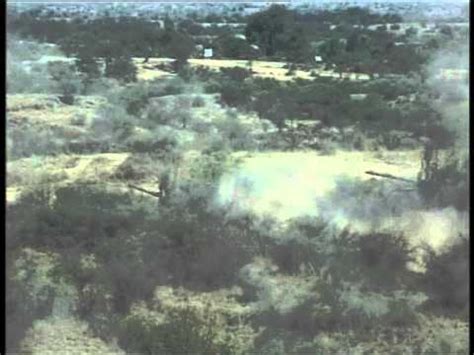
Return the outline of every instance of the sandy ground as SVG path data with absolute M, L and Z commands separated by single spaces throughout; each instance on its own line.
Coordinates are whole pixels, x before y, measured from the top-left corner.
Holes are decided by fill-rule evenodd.
M 309 71 L 296 70 L 293 76 L 286 75 L 288 70 L 283 67 L 288 63 L 282 62 L 252 61 L 252 69 L 256 77 L 273 78 L 282 81 L 288 81 L 297 78 L 313 80 L 314 78 Z M 147 64 L 143 63 L 143 58 L 133 58 L 138 70 L 138 78 L 142 80 L 153 80 L 153 79 L 173 76 L 173 74 L 154 68 L 154 66 L 172 61 L 172 59 L 166 58 L 151 58 Z M 249 68 L 248 61 L 244 60 L 218 59 L 189 59 L 190 65 L 195 67 L 202 66 L 214 70 L 218 70 L 222 68 L 231 68 L 236 67 L 245 68 Z M 322 77 L 340 78 L 340 74 L 333 71 L 318 69 L 314 68 L 313 72 Z M 346 73 L 342 73 L 342 77 L 351 80 L 370 80 L 369 76 L 365 74 Z
M 148 63 L 143 63 L 144 58 L 133 58 L 133 61 L 136 66 L 138 70 L 137 75 L 137 80 L 152 80 L 173 77 L 177 74 L 170 73 L 153 67 L 173 60 L 164 58 L 160 59 L 151 58 Z

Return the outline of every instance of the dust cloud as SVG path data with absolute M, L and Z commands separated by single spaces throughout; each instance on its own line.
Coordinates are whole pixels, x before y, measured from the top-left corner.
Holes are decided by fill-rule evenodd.
M 422 249 L 427 246 L 438 253 L 458 240 L 460 235 L 468 235 L 468 213 L 459 211 L 452 207 L 440 209 L 428 209 L 424 207 L 416 187 L 416 182 L 420 167 L 421 151 L 387 152 L 350 152 L 338 151 L 333 156 L 320 155 L 315 152 L 285 152 L 257 153 L 245 159 L 241 165 L 221 178 L 216 202 L 226 206 L 236 213 L 249 211 L 261 216 L 269 216 L 280 222 L 282 226 L 291 219 L 307 216 L 320 218 L 339 229 L 346 229 L 360 233 L 383 232 L 405 235 L 414 248 Z M 426 85 L 437 94 L 437 99 L 432 102 L 433 108 L 442 115 L 442 124 L 455 135 L 454 151 L 458 160 L 468 160 L 469 126 L 469 49 L 467 44 L 463 45 L 449 45 L 435 54 L 424 69 L 427 76 Z M 377 171 L 413 180 L 414 184 L 376 179 L 366 174 L 367 170 Z M 423 269 L 420 265 L 412 266 L 419 270 Z

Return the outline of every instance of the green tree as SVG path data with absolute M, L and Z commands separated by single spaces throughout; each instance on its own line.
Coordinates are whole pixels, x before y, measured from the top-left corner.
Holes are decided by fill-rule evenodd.
M 285 53 L 286 59 L 291 63 L 301 63 L 308 62 L 311 58 L 311 47 L 308 38 L 306 34 L 301 26 L 291 26 L 283 35 L 279 36 L 278 41 L 279 44 L 278 48 Z
M 447 39 L 452 39 L 453 37 L 453 32 L 451 27 L 447 26 L 443 26 L 440 30 L 441 31 L 439 32 L 449 38 Z
M 114 78 L 127 83 L 129 82 L 133 82 L 137 80 L 137 70 L 131 58 L 123 56 L 111 59 L 110 58 L 104 74 L 108 77 Z
M 323 43 L 320 48 L 321 54 L 326 58 L 331 61 L 335 61 L 333 60 L 343 51 L 343 47 L 338 39 L 334 38 L 331 38 Z
M 347 41 L 345 50 L 348 52 L 353 52 L 357 50 L 360 42 L 359 37 L 359 33 L 355 31 L 353 32 L 352 32 Z
M 187 63 L 188 58 L 190 57 L 195 50 L 195 46 L 194 42 L 191 37 L 185 34 L 173 31 L 165 33 L 162 39 L 165 48 L 164 49 L 165 54 L 174 58 L 175 58 L 175 68 L 177 72 L 184 67 Z
M 217 39 L 216 43 L 217 47 L 217 51 L 220 56 L 227 58 L 232 58 L 236 59 L 248 58 L 250 55 L 251 50 L 249 45 L 244 39 L 238 38 L 231 34 L 225 34 Z
M 264 51 L 266 56 L 273 56 L 277 51 L 277 37 L 286 32 L 293 22 L 293 12 L 289 11 L 286 7 L 279 5 L 272 5 L 265 11 L 259 12 L 253 15 L 249 18 L 245 32 L 246 36 L 251 43 L 257 43 Z
M 251 99 L 251 93 L 250 88 L 246 85 L 242 83 L 235 81 L 228 81 L 222 85 L 220 90 L 221 92 L 221 98 L 222 102 L 229 106 L 240 107 L 245 107 L 250 103 Z
M 97 58 L 89 54 L 84 53 L 79 55 L 75 62 L 78 70 L 84 77 L 84 83 L 89 84 L 94 80 L 100 78 L 102 73 L 100 65 Z
M 72 66 L 67 63 L 59 62 L 50 63 L 48 70 L 52 78 L 55 82 L 56 90 L 61 94 L 60 99 L 63 102 L 67 104 L 74 104 L 75 95 L 80 94 L 83 88 L 81 80 L 77 77 L 76 72 L 75 66 Z

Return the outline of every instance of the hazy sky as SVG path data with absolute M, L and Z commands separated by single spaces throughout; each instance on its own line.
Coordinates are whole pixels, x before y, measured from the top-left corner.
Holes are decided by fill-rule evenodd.
M 449 4 L 457 5 L 468 4 L 470 0 L 387 0 L 389 1 L 382 0 L 255 0 L 251 1 L 245 0 L 220 0 L 216 1 L 208 0 L 150 0 L 146 1 L 142 0 L 115 1 L 105 0 L 45 0 L 7 0 L 7 3 L 34 3 L 38 4 L 55 3 L 103 3 L 103 4 L 116 2 L 121 3 L 187 3 L 185 2 L 194 3 L 276 3 L 291 3 L 295 4 L 300 3 L 319 3 L 323 4 L 334 3 L 357 3 L 361 4 L 382 3 L 429 3 L 436 4 L 440 3 L 448 5 Z
M 127 2 L 134 3 L 173 2 L 201 2 L 216 3 L 223 2 L 221 3 L 232 2 L 246 3 L 259 2 L 257 3 L 266 2 L 272 2 L 274 1 L 258 0 L 249 1 L 241 0 L 236 0 L 204 1 L 188 0 L 190 1 L 182 0 L 177 1 L 169 0 L 150 0 L 146 1 L 142 0 L 115 1 L 105 0 L 53 0 L 7 0 L 7 2 L 14 3 L 72 3 L 93 3 L 95 2 L 100 3 Z M 402 3 L 404 2 L 437 3 L 441 2 L 446 3 L 456 3 L 458 4 L 469 3 L 469 0 L 391 0 L 387 1 L 381 0 L 289 0 L 280 2 L 308 2 L 319 3 L 342 2 L 352 2 L 375 3 Z

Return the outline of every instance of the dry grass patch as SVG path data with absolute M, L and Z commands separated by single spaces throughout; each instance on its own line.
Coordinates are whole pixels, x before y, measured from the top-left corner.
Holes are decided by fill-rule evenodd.
M 74 156 L 68 155 L 62 155 L 55 157 L 44 157 L 40 158 L 34 157 L 15 160 L 7 164 L 7 201 L 14 202 L 23 191 L 45 184 L 55 187 L 85 183 L 114 183 L 118 167 L 129 157 L 130 153 L 107 153 L 105 154 L 79 155 Z
M 281 81 L 290 81 L 297 78 L 308 80 L 313 80 L 312 72 L 316 75 L 321 77 L 340 78 L 355 81 L 369 80 L 370 78 L 368 74 L 344 73 L 340 74 L 333 71 L 314 68 L 310 71 L 295 70 L 293 75 L 287 75 L 289 69 L 283 68 L 288 63 L 282 62 L 258 61 L 252 61 L 252 70 L 255 76 L 265 78 L 272 78 Z M 157 68 L 156 66 L 169 63 L 174 60 L 167 58 L 151 58 L 148 63 L 143 63 L 143 58 L 133 58 L 138 70 L 138 78 L 141 80 L 151 80 L 159 78 L 170 77 L 175 75 Z M 249 62 L 246 60 L 220 59 L 188 59 L 188 61 L 192 67 L 204 67 L 218 72 L 222 68 L 232 68 L 236 67 L 243 68 L 249 68 Z
M 15 95 L 7 95 L 7 101 L 8 123 L 13 123 L 17 125 L 26 125 L 24 124 L 43 126 L 73 126 L 77 124 L 77 117 L 84 117 L 84 123 L 90 120 L 94 117 L 96 110 L 106 102 L 104 98 L 97 96 L 78 96 L 75 105 L 67 105 L 60 103 L 58 98 L 53 95 L 31 94 L 19 94 Z

